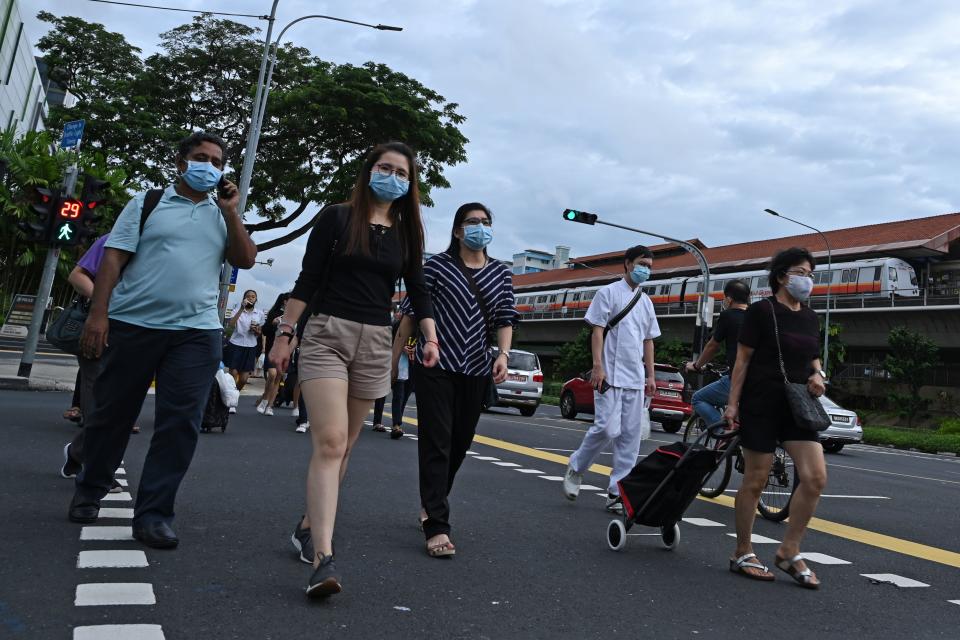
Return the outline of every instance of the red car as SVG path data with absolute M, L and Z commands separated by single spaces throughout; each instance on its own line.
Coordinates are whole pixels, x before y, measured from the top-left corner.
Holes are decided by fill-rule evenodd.
M 659 422 L 667 433 L 675 433 L 679 431 L 684 421 L 693 414 L 693 406 L 684 400 L 684 380 L 678 369 L 669 365 L 655 364 L 655 371 L 657 391 L 651 402 L 650 415 L 652 420 Z M 593 390 L 589 382 L 578 376 L 568 381 L 563 385 L 560 396 L 560 411 L 564 418 L 573 419 L 579 412 L 594 413 Z

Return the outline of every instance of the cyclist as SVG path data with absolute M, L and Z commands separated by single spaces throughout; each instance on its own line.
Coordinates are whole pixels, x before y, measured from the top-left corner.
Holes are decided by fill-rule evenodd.
M 724 288 L 723 309 L 719 316 L 711 338 L 696 361 L 686 363 L 686 371 L 700 372 L 705 365 L 710 362 L 721 348 L 725 348 L 725 357 L 728 370 L 716 381 L 698 390 L 692 397 L 692 402 L 695 412 L 709 425 L 717 423 L 721 420 L 721 410 L 726 404 L 730 389 L 730 384 L 733 367 L 736 361 L 738 339 L 745 311 L 749 305 L 751 292 L 748 284 L 741 280 L 731 280 Z

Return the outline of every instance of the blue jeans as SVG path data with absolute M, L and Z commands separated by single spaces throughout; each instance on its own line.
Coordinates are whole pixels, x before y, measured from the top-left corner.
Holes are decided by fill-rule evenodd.
M 724 375 L 716 381 L 698 390 L 692 397 L 692 402 L 695 412 L 706 421 L 708 425 L 720 422 L 722 415 L 720 408 L 726 405 L 730 389 L 730 375 Z

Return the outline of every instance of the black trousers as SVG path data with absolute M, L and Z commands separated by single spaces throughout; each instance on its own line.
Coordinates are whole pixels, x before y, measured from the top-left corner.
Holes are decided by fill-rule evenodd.
M 83 414 L 83 423 L 68 447 L 67 452 L 71 460 L 83 464 L 83 452 L 85 437 L 85 425 L 89 416 L 93 414 L 94 400 L 93 389 L 101 367 L 101 359 L 88 359 L 78 355 L 79 366 L 76 390 L 79 394 L 79 404 L 75 405 L 80 407 Z
M 421 503 L 428 516 L 423 528 L 426 538 L 450 533 L 450 511 L 448 499 L 456 475 L 472 443 L 481 411 L 481 402 L 488 384 L 489 376 L 470 376 L 415 364 L 412 368 L 418 400 L 418 448 Z
M 414 384 L 412 378 L 405 380 L 397 380 L 393 382 L 391 391 L 392 423 L 393 427 L 402 427 L 402 422 L 403 414 L 410 395 L 414 392 Z M 386 396 L 375 401 L 373 424 L 382 424 L 383 411 L 385 407 Z
M 150 329 L 111 319 L 107 346 L 101 360 L 101 369 L 94 385 L 94 407 L 92 415 L 85 416 L 83 467 L 76 480 L 76 494 L 98 503 L 109 492 L 114 472 L 120 464 L 129 440 L 131 427 L 139 413 L 154 376 L 157 382 L 154 431 L 141 476 L 134 513 L 134 522 L 173 521 L 175 496 L 194 454 L 203 412 L 222 351 L 220 330 L 185 329 L 181 330 Z

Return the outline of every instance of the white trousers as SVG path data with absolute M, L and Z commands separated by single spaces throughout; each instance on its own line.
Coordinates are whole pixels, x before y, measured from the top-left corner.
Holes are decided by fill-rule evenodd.
M 644 391 L 640 389 L 627 389 L 612 387 L 603 394 L 594 392 L 595 414 L 595 423 L 587 432 L 579 448 L 570 456 L 569 465 L 576 473 L 585 473 L 600 454 L 612 441 L 613 445 L 613 456 L 612 471 L 609 479 L 608 492 L 619 496 L 617 482 L 626 476 L 636 464 L 642 438 L 642 424 L 644 408 Z

